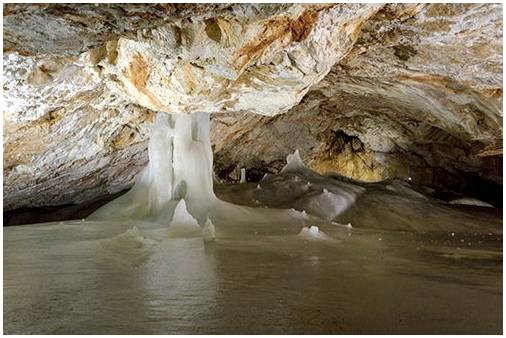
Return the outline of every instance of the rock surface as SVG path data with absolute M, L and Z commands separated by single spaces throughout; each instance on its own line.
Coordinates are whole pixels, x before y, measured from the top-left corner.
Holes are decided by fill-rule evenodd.
M 502 184 L 502 34 L 501 6 L 492 5 L 394 5 L 386 6 L 364 24 L 361 34 L 351 52 L 332 68 L 331 72 L 305 96 L 302 102 L 287 114 L 269 118 L 239 114 L 224 116 L 215 114 L 216 144 L 216 159 L 220 176 L 233 178 L 237 171 L 233 166 L 248 168 L 253 174 L 264 168 L 279 169 L 286 154 L 299 148 L 311 167 L 320 172 L 336 171 L 344 175 L 368 181 L 375 181 L 395 177 L 412 180 L 418 183 L 438 186 L 451 185 L 454 189 L 464 185 L 469 173 Z M 487 22 L 479 21 L 487 16 Z
M 335 171 L 354 178 L 371 181 L 397 177 L 433 186 L 460 186 L 468 173 L 502 185 L 502 6 L 493 4 L 437 4 L 373 5 L 369 4 L 285 5 L 38 5 L 4 4 L 4 209 L 84 202 L 99 196 L 128 188 L 147 160 L 146 148 L 150 125 L 156 111 L 187 113 L 205 111 L 214 113 L 212 134 L 217 177 L 238 180 L 238 170 L 244 166 L 252 179 L 280 169 L 287 154 L 298 148 L 310 166 L 320 172 Z

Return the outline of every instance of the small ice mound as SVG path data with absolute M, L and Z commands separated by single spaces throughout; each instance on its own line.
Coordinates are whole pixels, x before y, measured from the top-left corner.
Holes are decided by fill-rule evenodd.
M 348 229 L 352 229 L 353 228 L 351 223 L 343 224 L 336 222 L 332 222 L 330 223 L 336 226 Z
M 296 208 L 292 208 L 288 210 L 288 215 L 294 218 L 298 219 L 302 219 L 307 220 L 308 218 L 308 216 L 305 210 L 300 211 L 295 209 Z
M 201 229 L 197 221 L 187 210 L 185 199 L 181 199 L 178 203 L 175 209 L 173 217 L 169 227 L 169 235 L 172 237 L 188 237 L 199 236 L 201 233 Z
M 240 183 L 246 183 L 246 172 L 245 168 L 241 168 L 240 171 Z
M 105 239 L 99 240 L 97 250 L 94 252 L 100 257 L 115 262 L 121 265 L 135 267 L 139 266 L 146 261 L 153 252 L 154 249 L 159 242 L 143 235 L 141 231 L 135 226 L 114 237 Z
M 485 202 L 474 198 L 463 198 L 454 200 L 448 202 L 449 204 L 458 205 L 465 205 L 476 206 L 493 208 L 495 207 L 490 204 Z
M 287 155 L 287 163 L 283 169 L 282 168 L 281 173 L 286 172 L 300 171 L 301 169 L 305 169 L 306 167 L 301 158 L 298 149 L 292 154 Z
M 158 241 L 146 236 L 139 230 L 137 226 L 134 226 L 130 229 L 128 229 L 123 233 L 115 237 L 117 240 L 125 242 L 133 242 L 138 243 L 134 246 L 137 248 L 144 247 L 149 247 L 155 245 L 159 243 Z
M 207 218 L 203 229 L 202 234 L 204 241 L 214 241 L 216 237 L 216 233 L 214 224 L 212 222 L 209 218 Z
M 145 240 L 150 241 L 150 239 L 142 235 L 141 231 L 139 230 L 137 226 L 133 226 L 131 229 L 127 229 L 123 234 L 118 235 L 118 237 L 122 238 L 127 237 L 135 238 L 137 240 L 141 241 Z
M 349 194 L 344 191 L 340 194 L 331 192 L 324 188 L 322 193 L 309 193 L 296 200 L 294 203 L 295 208 L 305 210 L 310 214 L 329 221 L 333 220 L 351 206 L 355 202 L 356 196 L 352 194 Z
M 412 186 L 408 183 L 401 181 L 395 180 L 390 183 L 391 184 L 386 185 L 386 189 L 397 193 L 401 195 L 407 196 L 413 198 L 425 200 L 428 200 L 428 197 L 416 190 L 412 188 Z
M 308 227 L 303 227 L 300 232 L 298 236 L 303 239 L 308 240 L 326 240 L 330 239 L 328 235 L 321 231 L 319 229 L 317 226 L 312 226 Z
M 37 227 L 41 230 L 48 230 L 52 231 L 57 230 L 62 230 L 71 229 L 75 228 L 76 225 L 69 222 L 55 222 L 51 223 L 47 223 L 46 225 L 41 225 Z

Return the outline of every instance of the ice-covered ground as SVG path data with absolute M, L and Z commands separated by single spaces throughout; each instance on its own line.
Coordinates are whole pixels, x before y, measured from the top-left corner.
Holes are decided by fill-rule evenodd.
M 150 163 L 129 192 L 101 208 L 85 220 L 4 228 L 4 333 L 323 333 L 500 333 L 502 325 L 502 220 L 493 208 L 448 205 L 430 197 L 417 187 L 397 181 L 368 184 L 333 176 L 322 176 L 306 168 L 297 152 L 288 156 L 286 167 L 279 174 L 266 177 L 260 182 L 213 186 L 212 165 L 208 115 L 174 116 L 159 114 L 149 144 Z
M 423 193 L 423 187 L 417 187 L 409 183 L 395 180 L 376 183 L 348 182 L 354 189 L 360 189 L 358 193 L 349 196 L 340 186 L 342 178 L 321 176 L 306 169 L 305 171 L 278 174 L 268 177 L 259 183 L 249 183 L 237 185 L 215 185 L 216 194 L 222 199 L 248 206 L 285 208 L 292 207 L 320 219 L 310 225 L 340 224 L 345 225 L 349 224 L 355 229 L 367 229 L 413 231 L 421 233 L 433 232 L 492 233 L 498 235 L 502 234 L 502 210 L 480 205 L 459 205 L 447 203 Z M 306 177 L 309 172 L 313 177 Z
M 153 228 L 152 223 L 75 221 L 62 223 L 4 228 L 4 333 L 159 334 L 218 334 L 389 333 L 501 333 L 502 326 L 502 240 L 500 236 L 451 233 L 424 235 L 411 232 L 371 231 L 358 229 L 327 231 L 319 229 L 311 234 L 255 235 L 238 234 L 206 241 L 198 234 L 173 234 L 166 228 Z

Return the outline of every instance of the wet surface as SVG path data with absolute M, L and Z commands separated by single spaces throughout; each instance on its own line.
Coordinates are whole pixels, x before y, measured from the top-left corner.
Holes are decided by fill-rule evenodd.
M 4 228 L 4 333 L 9 334 L 125 334 L 129 333 L 146 334 L 203 334 L 406 333 L 502 333 L 502 237 L 497 235 L 448 233 L 425 234 L 335 228 L 327 227 L 322 230 L 331 237 L 326 240 L 306 240 L 293 233 L 257 235 L 230 233 L 211 242 L 204 242 L 201 237 L 169 238 L 166 228 L 158 228 L 146 223 L 73 222 Z

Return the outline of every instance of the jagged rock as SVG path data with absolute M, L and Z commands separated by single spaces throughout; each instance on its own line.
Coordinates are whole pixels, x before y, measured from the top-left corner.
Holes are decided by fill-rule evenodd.
M 467 171 L 502 184 L 502 6 L 494 4 L 417 4 L 381 5 L 362 4 L 184 5 L 115 4 L 109 5 L 5 4 L 4 11 L 4 209 L 82 202 L 127 188 L 146 161 L 146 141 L 155 111 L 187 113 L 202 111 L 213 112 L 213 134 L 217 176 L 226 177 L 237 168 L 257 169 L 257 176 L 280 169 L 287 154 L 298 148 L 311 167 L 321 172 L 334 171 L 368 181 L 394 177 L 410 177 L 426 184 L 443 183 L 445 177 Z
M 450 175 L 456 179 L 452 186 L 463 185 L 458 173 L 471 173 L 502 184 L 502 31 L 497 27 L 502 27 L 501 5 L 453 5 L 431 4 L 427 5 L 387 5 L 363 25 L 361 34 L 351 52 L 331 69 L 330 73 L 307 94 L 302 102 L 288 113 L 270 118 L 242 115 L 214 115 L 216 161 L 225 178 L 231 163 L 247 168 L 269 167 L 279 169 L 285 154 L 299 148 L 311 167 L 319 172 L 334 171 L 359 179 L 374 181 L 392 177 L 406 178 L 411 177 L 418 183 L 444 185 Z M 356 138 L 364 145 L 364 152 L 353 151 L 353 145 L 343 148 L 333 143 L 332 132 Z

